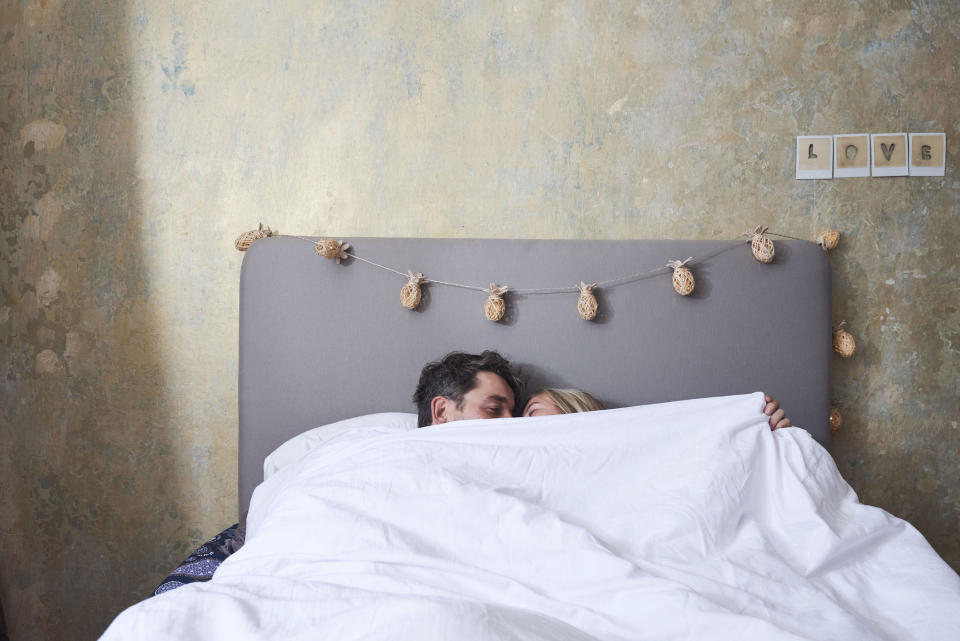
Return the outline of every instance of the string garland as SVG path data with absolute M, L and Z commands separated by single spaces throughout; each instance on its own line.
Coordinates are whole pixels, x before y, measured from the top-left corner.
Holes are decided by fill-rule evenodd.
M 661 267 L 592 284 L 594 288 L 607 288 L 624 284 L 656 275 L 667 273 L 667 267 Z M 531 295 L 569 293 L 580 293 L 579 285 L 545 288 L 527 288 L 519 289 L 511 287 L 509 291 L 516 295 Z M 423 277 L 420 284 L 430 284 L 454 287 L 486 293 L 489 293 L 489 288 L 462 283 Z M 382 270 L 390 272 L 407 279 L 409 274 L 357 255 L 354 251 L 344 251 L 342 256 L 360 261 Z M 320 242 L 304 236 L 291 236 L 314 245 Z M 727 249 L 722 247 L 719 251 L 706 255 L 704 259 Z M 349 247 L 349 243 L 345 247 Z
M 405 272 L 381 264 L 357 254 L 348 243 L 325 237 L 319 240 L 297 235 L 292 237 L 311 243 L 317 254 L 339 264 L 348 259 L 353 259 L 401 277 L 406 281 L 401 290 L 401 306 L 411 310 L 417 309 L 422 299 L 422 286 L 427 284 L 459 288 L 489 294 L 484 304 L 484 316 L 494 322 L 501 321 L 507 309 L 504 295 L 508 292 L 520 296 L 555 294 L 578 294 L 577 310 L 579 316 L 585 320 L 594 320 L 598 312 L 598 304 L 595 295 L 595 290 L 609 288 L 672 272 L 672 284 L 678 294 L 688 296 L 695 290 L 695 279 L 692 267 L 728 249 L 725 245 L 700 257 L 691 256 L 683 260 L 670 260 L 664 266 L 589 284 L 583 281 L 576 285 L 540 288 L 518 288 L 492 283 L 487 287 L 426 277 L 409 269 Z M 774 261 L 775 251 L 773 242 L 768 235 L 797 240 L 803 239 L 771 231 L 759 224 L 753 230 L 745 233 L 755 258 L 764 264 Z M 258 239 L 277 234 L 261 224 L 257 230 L 246 232 L 236 239 L 235 245 L 238 250 L 245 251 Z M 840 238 L 840 231 L 828 228 L 818 234 L 815 240 L 825 251 L 836 249 Z M 852 336 L 843 331 L 838 336 L 845 347 L 852 342 Z M 852 353 L 852 349 L 838 350 Z

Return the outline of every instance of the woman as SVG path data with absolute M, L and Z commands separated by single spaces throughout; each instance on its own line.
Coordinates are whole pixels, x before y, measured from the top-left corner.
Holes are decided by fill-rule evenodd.
M 532 416 L 542 416 L 601 410 L 606 409 L 598 400 L 585 391 L 576 389 L 565 389 L 545 388 L 530 397 L 521 416 L 527 417 Z

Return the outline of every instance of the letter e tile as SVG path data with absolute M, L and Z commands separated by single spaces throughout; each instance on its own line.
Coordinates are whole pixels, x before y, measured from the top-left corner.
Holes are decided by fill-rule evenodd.
M 909 176 L 944 176 L 945 170 L 945 133 L 910 133 L 910 159 Z

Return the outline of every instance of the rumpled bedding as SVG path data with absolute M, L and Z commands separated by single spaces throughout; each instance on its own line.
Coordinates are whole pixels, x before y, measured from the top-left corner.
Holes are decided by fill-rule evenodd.
M 199 546 L 172 572 L 164 579 L 154 591 L 154 595 L 158 595 L 191 583 L 206 581 L 211 579 L 221 563 L 230 555 L 242 546 L 244 537 L 244 528 L 238 523 L 225 529 Z
M 960 580 L 912 526 L 875 507 L 861 505 L 825 450 L 799 427 L 769 431 L 760 393 L 561 416 L 460 422 L 403 432 L 369 427 L 341 433 L 278 472 L 255 491 L 249 514 L 245 546 L 224 561 L 210 582 L 190 584 L 130 607 L 114 621 L 102 639 L 276 639 L 545 640 L 732 639 L 955 640 L 960 626 Z

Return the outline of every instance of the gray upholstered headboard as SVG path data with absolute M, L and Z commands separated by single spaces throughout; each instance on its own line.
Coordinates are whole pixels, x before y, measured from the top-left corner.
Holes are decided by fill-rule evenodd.
M 285 440 L 307 429 L 352 416 L 385 411 L 415 411 L 411 399 L 422 364 L 455 350 L 497 349 L 528 374 L 530 389 L 543 385 L 586 388 L 612 407 L 763 390 L 781 400 L 794 424 L 807 428 L 823 445 L 828 442 L 829 366 L 831 355 L 830 272 L 827 256 L 815 243 L 778 240 L 775 262 L 765 265 L 755 261 L 746 242 L 643 240 L 607 241 L 346 238 L 358 255 L 405 272 L 408 268 L 436 279 L 486 286 L 493 281 L 516 288 L 545 288 L 608 280 L 653 269 L 669 260 L 694 256 L 695 292 L 686 298 L 675 294 L 668 272 L 598 291 L 599 313 L 595 322 L 578 318 L 576 293 L 509 296 L 507 317 L 499 324 L 483 318 L 484 293 L 428 284 L 419 311 L 404 310 L 399 301 L 404 278 L 352 259 L 340 265 L 316 255 L 310 241 L 284 236 L 257 240 L 243 259 L 240 294 L 239 427 L 239 496 L 241 513 L 246 510 L 254 487 L 261 482 L 263 458 Z

